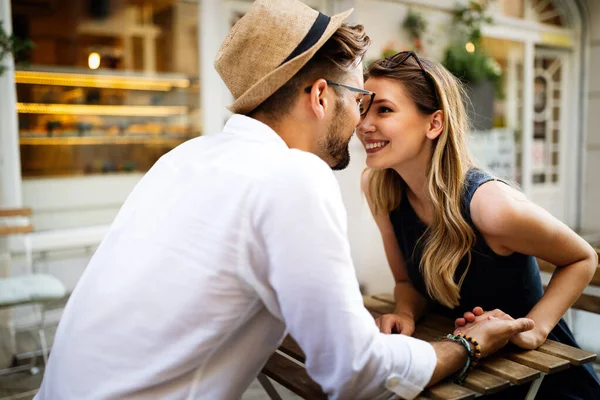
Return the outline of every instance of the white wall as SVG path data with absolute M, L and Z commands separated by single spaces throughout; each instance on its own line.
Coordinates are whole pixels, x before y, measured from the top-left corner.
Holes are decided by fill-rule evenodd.
M 386 260 L 379 230 L 374 222 L 367 204 L 360 191 L 360 180 L 361 174 L 365 167 L 366 154 L 360 142 L 354 137 L 351 142 L 351 161 L 349 167 L 345 170 L 336 172 L 348 216 L 348 237 L 350 242 L 353 259 L 359 281 L 364 287 L 365 291 L 372 294 L 393 291 L 394 282 Z
M 588 81 L 588 96 L 589 102 L 586 135 L 587 142 L 586 161 L 586 167 L 584 183 L 583 226 L 584 230 L 596 231 L 600 230 L 600 183 L 598 175 L 600 168 L 600 3 L 595 0 L 588 0 L 590 35 L 590 61 Z
M 358 279 L 368 293 L 393 292 L 394 282 L 386 260 L 380 234 L 373 220 L 367 205 L 360 191 L 360 176 L 365 167 L 366 153 L 358 140 L 354 137 L 351 143 L 351 162 L 347 170 L 336 172 L 348 216 L 348 234 Z M 356 0 L 353 22 L 364 25 L 372 41 L 372 45 L 365 58 L 367 62 L 379 58 L 383 49 L 391 42 L 395 42 L 399 50 L 406 50 L 410 48 L 409 38 L 401 26 L 410 6 L 389 1 L 369 0 Z M 430 20 L 425 40 L 428 50 L 427 57 L 440 58 L 447 41 L 442 33 L 452 18 L 446 11 L 424 7 L 412 6 L 415 11 L 422 12 Z
M 390 1 L 376 0 L 357 0 L 353 17 L 355 22 L 364 25 L 366 30 L 372 41 L 372 45 L 366 56 L 367 61 L 379 58 L 383 49 L 390 43 L 394 43 L 398 50 L 411 50 L 411 44 L 406 31 L 401 27 L 409 8 L 422 14 L 429 23 L 423 40 L 426 51 L 419 53 L 427 58 L 441 59 L 443 55 L 443 49 L 448 45 L 448 25 L 452 19 L 451 14 L 442 8 L 448 5 L 446 0 L 440 0 L 437 5 L 441 8 L 402 4 Z
M 24 206 L 32 208 L 34 212 L 31 221 L 36 231 L 86 227 L 97 225 L 110 224 L 128 195 L 143 175 L 142 173 L 131 173 L 129 174 L 113 174 L 90 176 L 77 176 L 61 178 L 43 179 L 25 179 L 22 184 Z

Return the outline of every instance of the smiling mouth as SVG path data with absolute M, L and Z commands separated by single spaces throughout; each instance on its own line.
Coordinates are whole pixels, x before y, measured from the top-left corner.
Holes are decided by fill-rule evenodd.
M 375 142 L 365 143 L 365 148 L 367 153 L 373 153 L 378 151 L 385 147 L 389 142 L 387 141 L 379 141 Z

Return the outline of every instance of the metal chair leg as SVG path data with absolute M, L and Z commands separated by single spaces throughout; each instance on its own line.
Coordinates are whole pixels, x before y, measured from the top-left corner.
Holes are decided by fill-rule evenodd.
M 271 400 L 282 400 L 275 388 L 269 379 L 265 374 L 261 373 L 256 377 L 261 385 L 265 390 L 269 396 Z
M 541 373 L 541 376 L 532 382 L 529 390 L 525 398 L 525 400 L 534 400 L 536 397 L 537 393 L 539 390 L 541 384 L 546 374 Z
M 43 302 L 40 306 L 40 323 L 39 327 L 38 332 L 40 339 L 40 345 L 44 362 L 44 365 L 46 365 L 48 361 L 49 350 L 47 341 L 44 328 L 45 322 L 45 316 L 46 308 Z

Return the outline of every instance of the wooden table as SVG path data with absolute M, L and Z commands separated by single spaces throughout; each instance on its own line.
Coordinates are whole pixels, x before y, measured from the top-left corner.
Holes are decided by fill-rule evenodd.
M 500 392 L 513 385 L 531 385 L 526 400 L 534 399 L 542 381 L 546 375 L 562 371 L 572 366 L 576 366 L 595 361 L 595 354 L 550 340 L 548 340 L 537 350 L 510 349 L 485 359 L 470 373 L 462 386 L 447 382 L 440 383 L 428 389 L 419 396 L 418 400 L 465 400 Z M 271 378 L 305 399 L 327 399 L 319 385 L 309 377 L 304 366 L 305 355 L 295 341 L 289 335 L 283 342 L 279 349 L 268 361 L 264 368 L 259 380 L 272 399 L 281 399 L 267 378 Z M 417 324 L 414 336 L 420 339 L 429 341 L 453 331 L 453 320 L 430 314 Z M 392 313 L 395 309 L 393 296 L 389 294 L 363 297 L 365 305 L 374 318 L 385 313 Z

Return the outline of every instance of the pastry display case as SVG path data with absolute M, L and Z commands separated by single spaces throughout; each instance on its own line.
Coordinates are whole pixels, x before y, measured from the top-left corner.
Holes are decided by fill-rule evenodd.
M 136 172 L 145 172 L 164 154 L 181 143 L 201 134 L 199 107 L 199 84 L 185 75 L 165 74 L 152 75 L 69 69 L 32 69 L 19 70 L 15 72 L 22 172 L 23 177 L 39 177 Z

